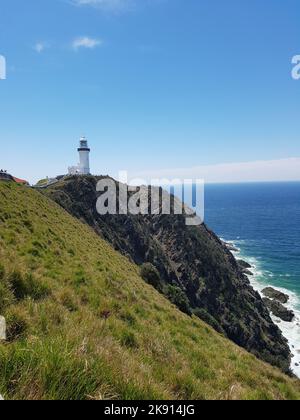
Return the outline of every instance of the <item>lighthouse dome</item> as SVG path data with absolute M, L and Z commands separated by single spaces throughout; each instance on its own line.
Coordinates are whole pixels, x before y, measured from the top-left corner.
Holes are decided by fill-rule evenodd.
M 88 142 L 87 140 L 84 136 L 80 138 L 80 148 L 88 148 Z

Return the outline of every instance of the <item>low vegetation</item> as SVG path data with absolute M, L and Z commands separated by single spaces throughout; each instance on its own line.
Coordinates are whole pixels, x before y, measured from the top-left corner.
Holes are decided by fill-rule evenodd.
M 217 236 L 204 225 L 187 227 L 185 217 L 178 215 L 114 215 L 98 215 L 95 204 L 102 192 L 97 192 L 96 185 L 104 177 L 84 176 L 70 176 L 64 178 L 50 187 L 39 191 L 64 208 L 71 215 L 84 222 L 122 254 L 141 267 L 141 275 L 147 283 L 154 287 L 186 314 L 192 313 L 237 344 L 264 361 L 278 367 L 285 373 L 290 372 L 291 354 L 287 341 L 272 320 L 268 309 L 259 294 L 255 292 L 244 272 L 246 263 L 237 262 L 228 248 Z
M 0 393 L 7 399 L 91 399 L 300 399 L 300 383 L 254 357 L 220 335 L 196 316 L 188 316 L 181 312 L 140 276 L 140 269 L 115 251 L 88 227 L 69 215 L 57 205 L 36 191 L 13 184 L 0 183 L 0 314 L 6 318 L 8 329 L 8 341 L 0 343 Z M 172 297 L 181 298 L 172 289 Z

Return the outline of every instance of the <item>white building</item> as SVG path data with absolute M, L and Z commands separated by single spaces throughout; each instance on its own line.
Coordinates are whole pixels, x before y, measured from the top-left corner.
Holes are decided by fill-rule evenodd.
M 69 167 L 68 170 L 69 175 L 89 175 L 90 173 L 90 165 L 89 160 L 90 148 L 88 147 L 88 143 L 86 138 L 85 137 L 81 137 L 80 142 L 79 149 L 78 147 L 79 157 L 79 163 L 77 166 Z

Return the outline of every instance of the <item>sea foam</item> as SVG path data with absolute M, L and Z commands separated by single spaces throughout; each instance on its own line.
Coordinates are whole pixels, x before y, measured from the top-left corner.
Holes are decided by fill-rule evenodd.
M 300 378 L 300 300 L 298 295 L 290 290 L 278 286 L 270 283 L 275 276 L 274 274 L 269 271 L 265 271 L 261 268 L 261 264 L 256 258 L 243 254 L 241 247 L 243 245 L 243 241 L 239 240 L 233 241 L 229 241 L 223 240 L 237 250 L 232 252 L 237 259 L 242 259 L 250 264 L 252 268 L 250 270 L 253 274 L 253 276 L 248 276 L 250 282 L 253 288 L 263 297 L 262 290 L 267 287 L 272 287 L 281 292 L 289 296 L 289 300 L 285 307 L 294 312 L 295 316 L 294 320 L 291 322 L 285 322 L 276 317 L 271 314 L 271 316 L 275 324 L 278 325 L 284 336 L 288 341 L 293 356 L 292 360 L 291 369 L 296 376 Z M 291 277 L 288 273 L 279 277 Z

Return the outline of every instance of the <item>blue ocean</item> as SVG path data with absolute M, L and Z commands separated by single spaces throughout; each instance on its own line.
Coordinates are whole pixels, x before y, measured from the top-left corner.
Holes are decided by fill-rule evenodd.
M 297 366 L 300 362 L 300 330 L 299 326 L 300 316 L 300 182 L 292 183 L 264 183 L 205 185 L 205 223 L 223 239 L 237 248 L 236 256 L 249 262 L 253 266 L 252 270 L 254 275 L 250 280 L 255 288 L 260 291 L 266 286 L 270 285 L 287 292 L 290 296 L 289 306 L 296 314 L 295 323 L 284 323 L 279 320 L 275 320 L 290 343 L 291 348 L 294 355 L 293 364 L 294 372 L 300 375 L 300 370 Z
M 207 185 L 205 189 L 205 218 L 206 224 L 225 240 L 234 243 L 244 257 L 249 258 L 255 263 L 260 281 L 267 284 L 271 283 L 275 286 L 286 288 L 300 296 L 300 183 L 261 183 L 257 184 Z

